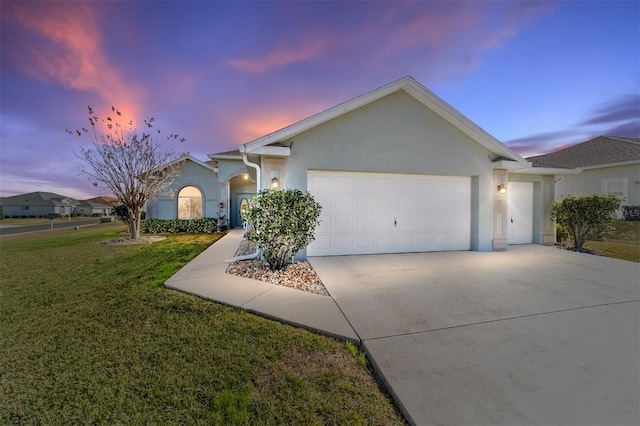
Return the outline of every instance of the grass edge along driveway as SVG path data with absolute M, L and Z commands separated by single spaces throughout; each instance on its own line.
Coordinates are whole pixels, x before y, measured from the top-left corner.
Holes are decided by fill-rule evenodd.
M 107 224 L 78 231 L 51 235 L 35 234 L 0 239 L 0 420 L 0 424 L 361 424 L 403 424 L 402 419 L 354 350 L 338 340 L 279 323 L 166 288 L 158 284 L 216 240 L 217 235 L 169 235 L 165 241 L 141 245 L 107 246 L 96 243 L 118 237 L 124 227 Z

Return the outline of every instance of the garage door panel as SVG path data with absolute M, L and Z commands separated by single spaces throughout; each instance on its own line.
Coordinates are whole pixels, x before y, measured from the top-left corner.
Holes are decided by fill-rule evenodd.
M 376 177 L 375 179 L 375 183 L 377 191 L 377 192 L 384 193 L 384 192 L 389 193 L 394 193 L 395 189 L 395 184 L 391 177 Z
M 377 215 L 375 218 L 375 225 L 376 229 L 382 232 L 388 232 L 394 230 L 394 216 Z
M 338 234 L 334 234 L 333 237 L 333 248 L 340 250 L 345 250 L 350 251 L 353 247 L 353 235 L 347 234 L 348 235 Z
M 396 233 L 394 243 L 395 248 L 399 251 L 411 251 L 414 247 L 414 235 L 411 233 Z
M 394 234 L 390 233 L 377 233 L 376 238 L 375 245 L 376 253 L 381 253 L 390 252 L 387 250 L 392 250 L 394 246 Z
M 348 192 L 353 190 L 353 179 L 347 176 L 343 176 L 335 175 L 332 179 L 331 189 L 335 192 Z
M 332 177 L 328 175 L 321 175 L 316 174 L 312 175 L 308 175 L 308 190 L 313 191 L 327 191 L 331 190 L 332 186 Z
M 417 175 L 398 175 L 367 173 L 309 171 L 308 176 L 309 190 L 323 207 L 320 226 L 316 230 L 317 240 L 310 245 L 307 251 L 309 256 L 320 255 L 381 253 L 448 250 L 468 250 L 470 246 L 470 178 Z M 324 205 L 322 200 L 329 200 L 329 206 Z
M 409 231 L 415 229 L 415 215 L 403 214 L 404 215 L 399 215 L 395 218 L 396 222 L 395 227 L 398 232 Z
M 345 211 L 352 212 L 354 207 L 354 199 L 352 194 L 348 193 L 334 193 L 331 197 L 331 211 Z
M 353 180 L 353 187 L 354 191 L 362 193 L 362 192 L 370 194 L 377 192 L 376 183 L 375 178 L 371 177 L 355 177 Z
M 354 232 L 353 218 L 351 215 L 337 214 L 332 215 L 332 227 L 333 231 L 341 233 L 350 232 Z
M 375 223 L 375 218 L 372 214 L 367 216 L 361 216 L 357 217 L 355 224 L 355 230 L 362 232 L 374 232 L 376 228 Z
M 360 214 L 373 213 L 375 206 L 375 200 L 373 194 L 356 194 L 355 199 L 355 207 L 358 213 Z
M 328 254 L 331 249 L 331 235 L 326 235 L 320 234 L 319 236 L 316 232 L 315 239 L 312 243 L 316 250 L 320 253 Z
M 359 234 L 357 239 L 354 240 L 353 245 L 355 249 L 362 250 L 366 252 L 372 252 L 375 248 L 375 234 L 370 233 L 368 234 Z

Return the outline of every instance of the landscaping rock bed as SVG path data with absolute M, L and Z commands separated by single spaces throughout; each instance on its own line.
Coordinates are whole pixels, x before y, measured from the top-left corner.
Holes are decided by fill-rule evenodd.
M 258 258 L 249 260 L 239 261 L 230 263 L 227 269 L 227 273 L 270 283 L 284 286 L 320 295 L 329 296 L 328 292 L 309 261 L 297 261 L 278 271 L 271 271 L 266 262 Z M 249 241 L 243 240 L 235 255 L 237 256 L 254 253 L 255 249 L 255 244 Z

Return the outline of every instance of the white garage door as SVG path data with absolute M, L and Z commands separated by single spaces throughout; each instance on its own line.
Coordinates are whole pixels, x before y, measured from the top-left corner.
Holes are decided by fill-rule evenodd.
M 470 177 L 456 177 L 340 172 L 308 171 L 307 189 L 322 206 L 321 223 L 316 230 L 316 240 L 306 249 L 309 256 L 463 250 L 470 250 Z

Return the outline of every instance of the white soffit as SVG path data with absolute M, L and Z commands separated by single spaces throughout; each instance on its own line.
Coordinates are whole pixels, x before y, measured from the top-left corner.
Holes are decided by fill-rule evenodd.
M 510 169 L 510 173 L 519 174 L 530 174 L 553 175 L 565 175 L 580 174 L 582 171 L 582 169 L 572 169 L 558 168 L 536 167 L 530 167 L 526 168 L 511 170 Z
M 523 167 L 521 163 L 517 161 L 507 160 L 497 160 L 492 162 L 492 169 L 505 169 L 510 171 L 520 169 L 524 168 Z
M 256 147 L 256 148 L 251 150 L 246 146 L 240 146 L 239 148 L 241 152 L 249 154 L 269 156 L 282 157 L 290 157 L 290 147 L 269 145 Z

